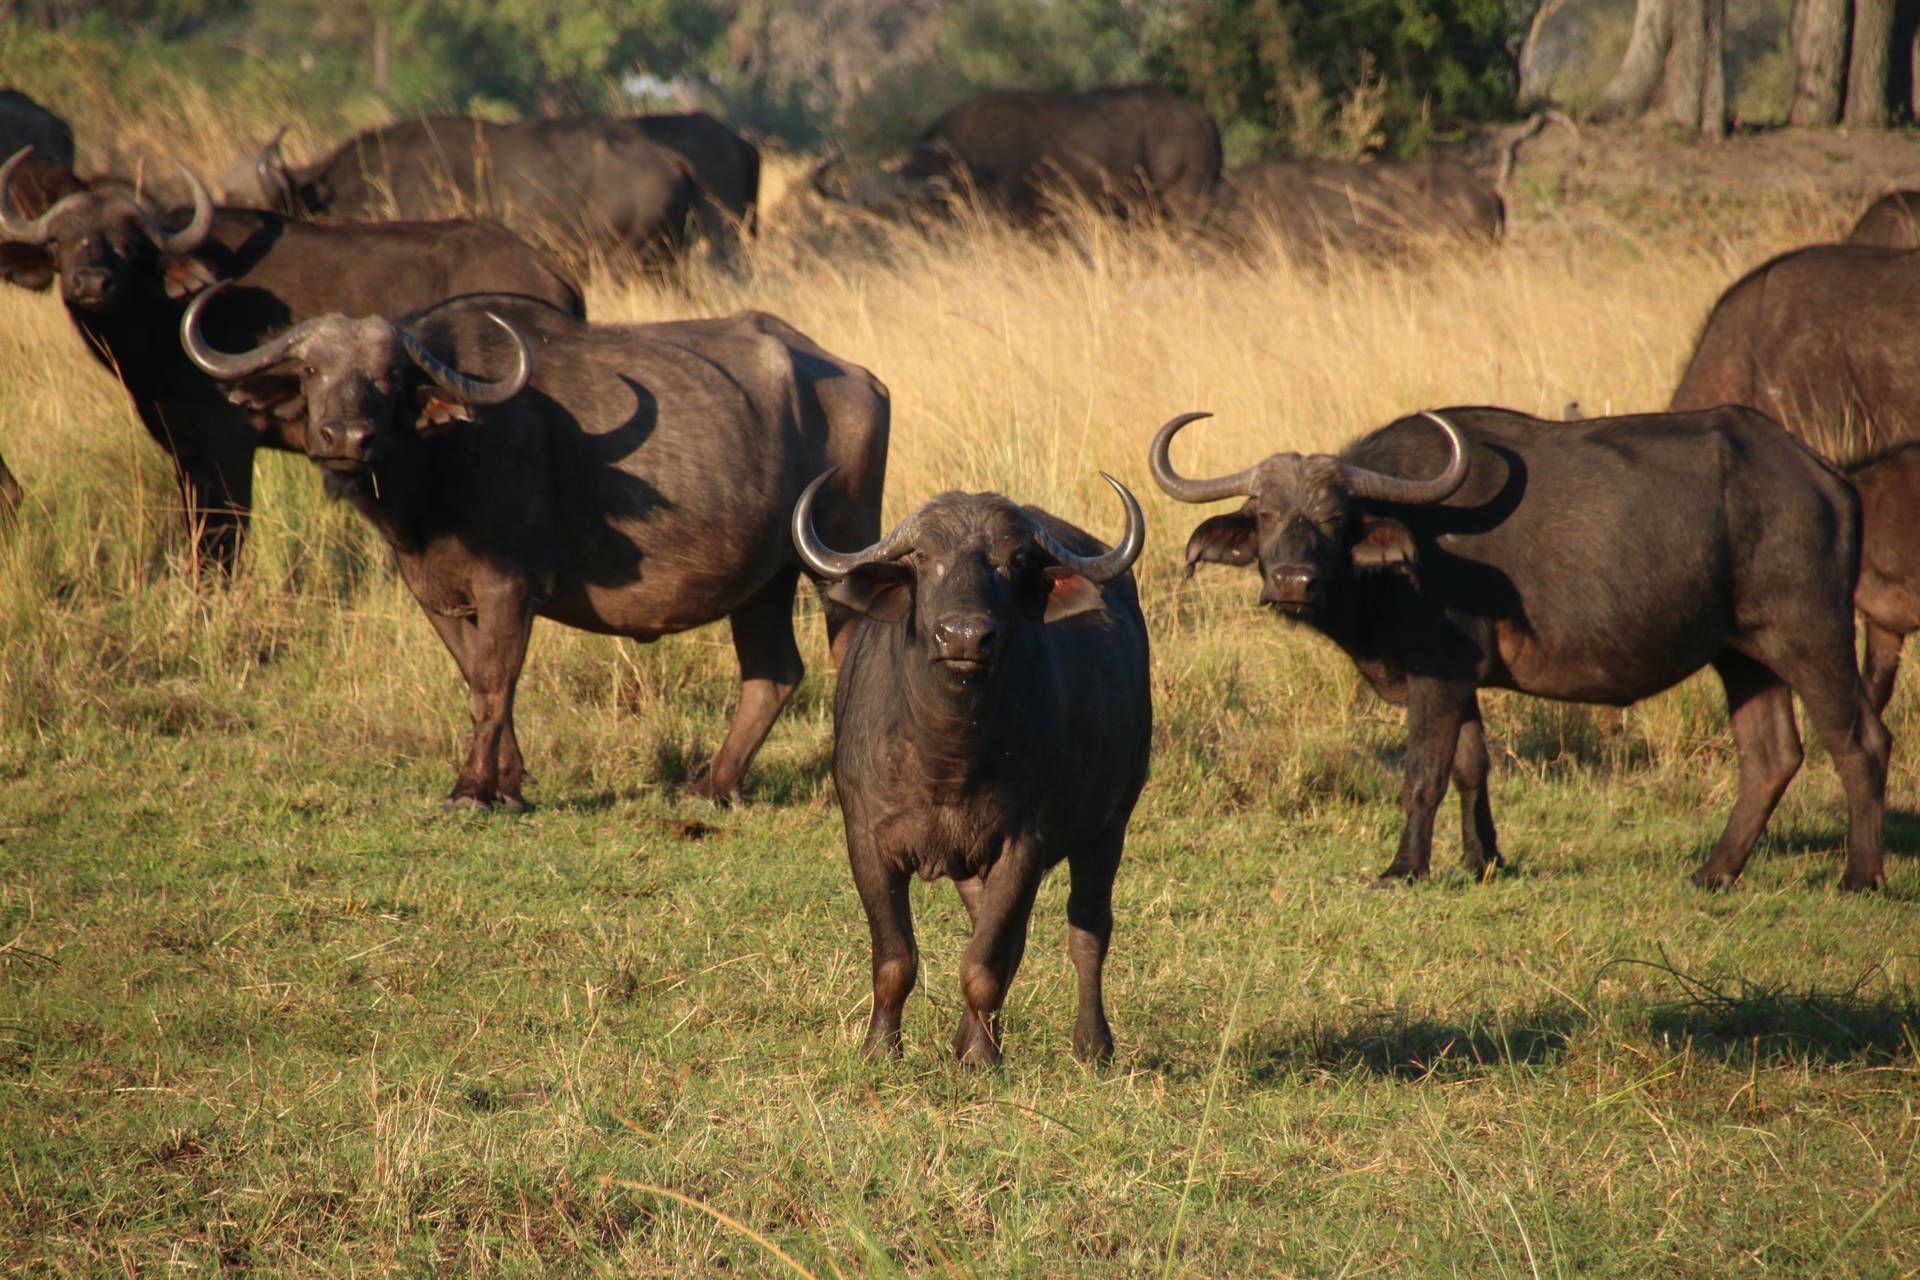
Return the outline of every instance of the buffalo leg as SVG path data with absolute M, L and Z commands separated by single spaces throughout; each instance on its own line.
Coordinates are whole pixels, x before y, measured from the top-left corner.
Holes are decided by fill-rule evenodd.
M 1467 707 L 1475 701 L 1473 687 L 1427 679 L 1414 679 L 1408 683 L 1408 744 L 1402 805 L 1406 819 L 1397 855 L 1380 877 L 1382 882 L 1423 878 L 1429 873 L 1433 824 L 1455 761 Z
M 1848 862 L 1840 885 L 1851 892 L 1884 886 L 1883 848 L 1884 799 L 1891 739 L 1873 706 L 1854 662 L 1850 624 L 1844 645 L 1837 642 L 1783 673 L 1806 707 L 1809 718 L 1840 775 L 1849 806 Z
M 11 520 L 17 511 L 23 496 L 20 486 L 2 458 L 0 458 L 0 521 Z
M 900 1024 L 904 1004 L 916 982 L 918 962 L 910 908 L 908 875 L 882 857 L 872 844 L 849 830 L 849 854 L 853 875 L 868 921 L 870 933 L 873 1007 L 863 1048 L 870 1057 L 899 1053 L 901 1048 Z
M 1073 1051 L 1080 1060 L 1104 1064 L 1113 1058 L 1113 1038 L 1103 1004 L 1103 970 L 1112 930 L 1112 889 L 1124 845 L 1125 820 L 1103 834 L 1080 856 L 1069 861 L 1071 883 L 1067 905 L 1069 955 L 1077 977 L 1077 1005 L 1073 1036 Z
M 1461 808 L 1463 865 L 1468 873 L 1478 879 L 1484 877 L 1490 869 L 1504 865 L 1498 850 L 1487 786 L 1489 761 L 1480 711 L 1476 696 L 1469 700 L 1461 726 L 1452 769 L 1453 782 L 1458 794 Z
M 496 759 L 496 778 L 495 791 L 502 808 L 512 811 L 525 809 L 522 792 L 526 774 L 513 720 L 509 713 L 502 733 Z M 429 619 L 459 668 L 471 691 L 474 677 L 468 654 L 478 643 L 479 627 L 473 619 L 428 613 Z
M 954 1055 L 969 1066 L 998 1066 L 1002 1060 L 1000 1045 L 1000 1010 L 1024 953 L 1030 916 L 1040 876 L 1029 850 L 1016 844 L 995 863 L 986 878 L 971 939 L 962 959 L 961 983 L 964 1008 L 953 1042 Z
M 1729 887 L 1742 871 L 1773 810 L 1802 761 L 1802 749 L 1794 721 L 1790 690 L 1772 670 L 1743 655 L 1728 654 L 1714 663 L 1727 694 L 1730 722 L 1739 758 L 1741 777 L 1734 808 L 1723 834 L 1693 878 L 1694 884 L 1708 888 Z
M 732 724 L 705 777 L 689 788 L 691 793 L 720 803 L 738 797 L 746 770 L 805 672 L 793 633 L 792 612 L 799 570 L 786 567 L 730 616 L 733 643 L 741 671 L 742 689 Z
M 246 531 L 250 515 L 251 453 L 239 458 L 215 458 L 202 455 L 176 458 L 176 473 L 189 534 L 194 543 L 195 566 L 200 573 L 217 570 L 224 575 L 232 574 Z
M 509 790 L 501 785 L 500 761 L 504 744 L 512 738 L 513 701 L 534 618 L 523 592 L 516 587 L 477 594 L 475 618 L 466 636 L 465 668 L 474 733 L 469 753 L 447 802 L 450 808 L 486 808 L 496 804 L 514 812 L 526 807 L 516 788 Z
M 1893 691 L 1900 661 L 1904 636 L 1882 626 L 1869 618 L 1865 622 L 1866 645 L 1863 675 L 1870 702 L 1877 713 L 1883 713 Z

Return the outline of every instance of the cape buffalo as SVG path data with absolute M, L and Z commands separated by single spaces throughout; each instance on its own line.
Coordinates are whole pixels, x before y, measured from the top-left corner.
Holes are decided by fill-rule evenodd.
M 264 212 L 216 210 L 202 183 L 188 173 L 195 204 L 187 226 L 170 232 L 151 208 L 117 190 L 85 189 L 64 195 L 36 216 L 19 214 L 11 203 L 21 154 L 0 168 L 0 275 L 24 288 L 45 289 L 57 275 L 69 316 L 94 355 L 122 381 L 146 429 L 171 457 L 201 565 L 231 570 L 250 514 L 253 453 L 258 446 L 302 448 L 301 440 L 260 434 L 186 358 L 174 334 L 189 297 L 216 279 L 238 282 L 208 322 L 220 341 L 241 347 L 263 341 L 296 320 L 338 308 L 416 307 L 479 289 L 519 291 L 579 312 L 579 289 L 558 265 L 495 223 L 469 222 L 304 226 Z
M 226 176 L 226 199 L 231 203 L 269 209 L 288 215 L 360 219 L 439 217 L 483 212 L 524 233 L 551 237 L 574 253 L 628 249 L 645 264 L 658 265 L 679 253 L 695 191 L 689 163 L 651 140 L 635 121 L 592 117 L 498 123 L 456 116 L 399 121 L 364 132 L 313 164 L 291 167 L 281 158 L 278 134 L 258 156 L 237 161 Z
M 31 148 L 39 164 L 61 169 L 71 169 L 75 160 L 75 145 L 72 130 L 68 123 L 23 92 L 13 89 L 0 89 L 0 155 L 11 155 L 24 148 Z
M 638 116 L 631 119 L 649 140 L 680 157 L 690 169 L 694 183 L 693 213 L 706 240 L 721 250 L 732 246 L 740 235 L 753 236 L 757 230 L 757 210 L 761 161 L 758 149 L 714 117 L 703 112 Z
M 1130 492 L 1108 477 L 1126 509 L 1126 532 L 1111 551 L 1063 520 L 995 494 L 944 493 L 927 502 L 881 540 L 851 553 L 832 550 L 813 527 L 812 505 L 829 472 L 810 484 L 793 513 L 793 540 L 809 569 L 834 583 L 827 597 L 865 617 L 842 664 L 834 697 L 834 785 L 844 816 L 851 870 L 868 918 L 872 948 L 873 1006 L 865 1047 L 870 1054 L 899 1051 L 901 1010 L 918 972 L 907 889 L 910 875 L 953 878 L 974 924 L 961 968 L 963 1010 L 952 1050 L 965 1063 L 1000 1062 L 1000 1008 L 1022 957 L 1034 896 L 1046 871 L 1065 858 L 1070 865 L 1069 952 L 1080 984 L 1073 1048 L 1082 1059 L 1106 1060 L 1113 1050 L 1100 987 L 1112 923 L 1111 891 L 1130 815 L 1146 777 L 1151 727 L 1147 637 L 1130 568 L 1144 542 L 1144 519 Z
M 1221 150 L 1217 128 L 1205 110 L 1156 85 L 1131 85 L 1059 94 L 1005 90 L 981 95 L 946 112 L 922 136 L 903 162 L 855 180 L 843 195 L 830 189 L 823 171 L 815 171 L 815 190 L 884 213 L 942 204 L 951 196 L 971 190 L 985 206 L 1022 223 L 1040 222 L 1057 211 L 1058 196 L 1081 200 L 1121 218 L 1142 209 L 1181 220 L 1198 220 L 1220 176 Z
M 1861 567 L 1853 601 L 1866 620 L 1864 679 L 1875 709 L 1882 711 L 1891 696 L 1905 638 L 1920 627 L 1920 441 L 1905 443 L 1850 468 L 1849 475 L 1859 496 L 1861 508 Z
M 1744 276 L 1721 296 L 1707 319 L 1669 408 L 1680 412 L 1738 403 L 1763 412 L 1837 462 L 1858 458 L 1920 433 L 1920 360 L 1907 336 L 1920 327 L 1920 251 L 1847 244 L 1810 246 L 1776 257 Z
M 1433 820 L 1450 776 L 1460 792 L 1465 863 L 1476 876 L 1500 862 L 1486 787 L 1488 761 L 1476 690 L 1502 687 L 1553 699 L 1629 705 L 1712 665 L 1724 685 L 1741 766 L 1740 790 L 1726 830 L 1693 880 L 1704 887 L 1732 884 L 1802 757 L 1791 701 L 1797 692 L 1844 782 L 1851 817 L 1844 888 L 1867 889 L 1883 883 L 1881 832 L 1889 740 L 1855 667 L 1851 594 L 1858 562 L 1858 503 L 1847 481 L 1761 414 L 1731 405 L 1710 411 L 1552 423 L 1501 409 L 1467 408 L 1404 418 L 1331 455 L 1276 454 L 1245 470 L 1211 479 L 1184 478 L 1171 468 L 1168 445 L 1195 413 L 1173 419 L 1156 434 L 1149 455 L 1156 482 L 1175 499 L 1196 503 L 1245 496 L 1239 511 L 1202 521 L 1187 544 L 1188 570 L 1201 561 L 1260 566 L 1262 603 L 1331 637 L 1384 698 L 1407 707 L 1406 823 L 1398 852 L 1382 879 L 1427 875 Z
M 182 320 L 182 341 L 191 357 L 254 411 L 304 421 L 308 456 L 331 472 L 331 485 L 393 545 L 402 575 L 467 679 L 475 735 L 448 804 L 519 809 L 524 770 L 511 716 L 515 689 L 535 616 L 580 629 L 647 640 L 727 617 L 743 685 L 733 724 L 695 793 L 719 800 L 737 796 L 747 767 L 803 673 L 790 619 L 799 570 L 786 523 L 804 479 L 831 465 L 843 468 L 837 535 L 869 539 L 877 533 L 890 417 L 886 389 L 864 369 L 833 356 L 778 318 L 758 313 L 650 325 L 594 326 L 528 298 L 476 294 L 392 320 L 333 315 L 307 321 L 253 352 L 229 355 L 210 349 L 196 329 L 204 295 Z M 833 606 L 825 621 L 836 655 L 844 645 L 849 614 Z
M 1894 191 L 1878 199 L 1865 210 L 1846 238 L 1848 243 L 1906 249 L 1920 247 L 1920 191 Z
M 16 479 L 2 458 L 0 458 L 0 520 L 10 520 L 17 511 L 23 497 L 22 491 Z
M 1310 256 L 1327 247 L 1372 254 L 1414 248 L 1445 239 L 1495 243 L 1504 229 L 1504 205 L 1495 188 L 1457 160 L 1347 163 L 1308 159 L 1271 161 L 1227 176 L 1208 218 L 1209 228 L 1228 239 L 1244 242 L 1265 231 L 1277 232 L 1289 246 Z

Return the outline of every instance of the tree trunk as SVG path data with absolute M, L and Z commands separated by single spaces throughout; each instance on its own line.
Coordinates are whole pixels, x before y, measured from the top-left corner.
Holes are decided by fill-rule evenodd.
M 372 57 L 374 90 L 383 95 L 388 91 L 390 80 L 390 32 L 388 18 L 377 16 L 374 22 Z
M 1702 63 L 1702 83 L 1700 105 L 1701 131 L 1714 138 L 1726 137 L 1729 116 L 1727 93 L 1725 39 L 1727 24 L 1727 0 L 1704 0 L 1704 14 Z
M 1850 128 L 1883 128 L 1887 122 L 1890 57 L 1894 19 L 1894 0 L 1854 0 L 1854 16 L 1844 115 L 1844 123 Z
M 1789 38 L 1795 70 L 1795 92 L 1789 120 L 1795 125 L 1828 126 L 1838 122 L 1842 99 L 1842 81 L 1847 65 L 1847 0 L 1794 0 L 1789 23 Z
M 1701 103 L 1703 88 L 1703 53 L 1705 42 L 1705 0 L 1671 0 L 1671 36 L 1664 77 L 1665 95 L 1673 120 L 1692 131 L 1701 127 Z
M 1632 117 L 1642 115 L 1651 108 L 1660 86 L 1673 36 L 1672 0 L 1637 0 L 1628 46 L 1619 69 L 1604 91 L 1596 115 L 1600 118 Z

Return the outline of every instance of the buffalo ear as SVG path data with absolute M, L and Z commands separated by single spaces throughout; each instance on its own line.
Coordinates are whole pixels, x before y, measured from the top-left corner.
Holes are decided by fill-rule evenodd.
M 306 405 L 303 388 L 298 378 L 283 374 L 254 374 L 223 386 L 224 394 L 230 402 L 248 411 L 251 425 L 264 432 L 280 432 L 297 423 L 303 430 L 306 416 Z
M 171 299 L 177 300 L 190 297 L 212 286 L 217 279 L 212 270 L 196 257 L 189 255 L 181 257 L 169 257 L 161 275 L 166 296 Z
M 1243 566 L 1253 563 L 1257 557 L 1257 537 L 1256 522 L 1251 512 L 1244 510 L 1238 512 L 1209 518 L 1195 528 L 1188 542 L 1186 553 L 1186 572 L 1191 576 L 1197 564 L 1204 561 L 1236 566 Z
M 913 598 L 913 572 L 898 562 L 881 562 L 860 566 L 845 578 L 833 583 L 826 592 L 827 598 L 861 615 L 880 622 L 893 623 L 904 622 L 911 613 Z
M 43 291 L 51 285 L 56 277 L 52 257 L 41 247 L 22 244 L 0 244 L 0 278 L 14 285 L 34 291 Z
M 1418 562 L 1417 550 L 1411 531 L 1399 520 L 1377 517 L 1364 517 L 1361 535 L 1351 549 L 1351 559 L 1356 568 L 1364 570 L 1412 569 Z
M 424 435 L 430 435 L 443 430 L 456 423 L 471 423 L 474 416 L 470 407 L 456 400 L 435 386 L 422 386 L 419 392 L 419 404 L 416 420 L 417 430 Z
M 1094 611 L 1104 611 L 1104 601 L 1099 587 L 1089 579 L 1068 569 L 1055 567 L 1047 570 L 1045 576 L 1048 586 L 1043 617 L 1044 622 L 1051 623 Z

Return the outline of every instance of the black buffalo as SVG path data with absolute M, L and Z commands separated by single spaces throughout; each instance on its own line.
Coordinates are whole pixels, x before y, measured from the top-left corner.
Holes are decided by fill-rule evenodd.
M 1227 176 L 1208 216 L 1209 230 L 1235 243 L 1257 243 L 1261 234 L 1277 234 L 1289 248 L 1310 258 L 1329 248 L 1372 254 L 1418 249 L 1449 241 L 1492 244 L 1504 233 L 1504 203 L 1493 185 L 1456 160 L 1350 163 L 1304 159 L 1270 161 Z
M 1220 175 L 1221 149 L 1218 131 L 1207 111 L 1156 85 L 1131 85 L 1061 94 L 1005 90 L 981 95 L 946 112 L 922 136 L 904 160 L 882 170 L 853 178 L 843 191 L 833 188 L 825 168 L 815 171 L 815 191 L 884 214 L 944 205 L 951 198 L 972 194 L 985 207 L 1023 223 L 1040 222 L 1057 213 L 1063 197 L 1121 217 L 1141 212 L 1192 222 L 1203 216 Z
M 717 800 L 737 795 L 750 762 L 803 673 L 790 618 L 800 567 L 786 530 L 804 479 L 831 465 L 842 468 L 836 534 L 859 539 L 877 534 L 890 409 L 885 388 L 862 368 L 831 355 L 779 319 L 759 313 L 650 325 L 594 326 L 524 297 L 475 295 L 392 320 L 334 315 L 308 321 L 249 354 L 225 355 L 208 348 L 195 329 L 202 298 L 186 313 L 181 339 L 193 358 L 257 413 L 305 421 L 308 456 L 331 472 L 332 484 L 395 548 L 402 575 L 461 669 L 470 690 L 473 742 L 448 801 L 457 806 L 520 808 L 524 768 L 513 725 L 512 702 L 534 617 L 645 641 L 727 617 L 743 683 L 734 723 L 695 792 Z M 825 621 L 836 655 L 844 645 L 849 614 L 831 607 Z
M 11 155 L 25 148 L 31 148 L 37 162 L 53 168 L 71 169 L 75 161 L 75 143 L 71 128 L 67 122 L 18 89 L 0 89 L 0 155 Z
M 259 445 L 300 449 L 301 440 L 258 431 L 184 355 L 174 334 L 190 297 L 217 279 L 237 282 L 208 323 L 219 340 L 237 346 L 255 345 L 300 319 L 340 308 L 416 307 L 480 289 L 519 291 L 579 312 L 579 289 L 557 264 L 496 224 L 481 222 L 309 226 L 263 212 L 216 209 L 202 183 L 188 174 L 195 206 L 186 226 L 170 230 L 153 209 L 115 188 L 92 189 L 57 171 L 41 171 L 31 192 L 38 215 L 20 213 L 11 202 L 23 160 L 19 154 L 0 169 L 0 275 L 24 288 L 45 289 L 57 278 L 70 317 L 92 353 L 122 381 L 144 426 L 172 459 L 201 565 L 231 569 L 251 511 L 252 457 Z
M 1748 273 L 1721 296 L 1705 323 L 1669 408 L 1681 412 L 1726 404 L 1746 405 L 1768 415 L 1835 461 L 1850 461 L 1920 435 L 1920 358 L 1909 336 L 1920 329 L 1920 251 L 1852 244 L 1810 246 L 1781 255 Z
M 703 235 L 711 245 L 724 249 L 733 245 L 739 236 L 756 234 L 761 162 L 758 149 L 716 118 L 704 112 L 635 116 L 631 120 L 650 140 L 681 158 L 690 170 L 695 186 L 693 213 Z
M 546 238 L 577 258 L 611 250 L 632 252 L 643 264 L 656 265 L 672 258 L 681 248 L 696 191 L 689 163 L 649 138 L 646 130 L 633 120 L 589 117 L 498 123 L 461 116 L 398 121 L 362 133 L 311 165 L 290 166 L 280 157 L 278 136 L 257 156 L 237 161 L 225 177 L 225 198 L 232 204 L 273 210 L 290 216 L 347 219 L 418 219 L 484 213 L 525 234 Z
M 1920 191 L 1904 190 L 1890 193 L 1879 198 L 1864 211 L 1846 238 L 1848 243 L 1904 249 L 1920 248 Z
M 1100 987 L 1112 922 L 1111 891 L 1130 815 L 1146 777 L 1151 727 L 1147 637 L 1130 568 L 1144 541 L 1144 520 L 1132 495 L 1109 478 L 1126 507 L 1126 533 L 1111 551 L 1064 520 L 993 494 L 942 493 L 876 543 L 852 552 L 833 551 L 813 528 L 813 499 L 829 475 L 811 485 L 793 513 L 794 542 L 812 571 L 834 582 L 828 598 L 866 617 L 842 663 L 834 699 L 834 784 L 844 815 L 850 862 L 872 935 L 873 1008 L 865 1043 L 870 1054 L 899 1050 L 901 1009 L 918 973 L 907 886 L 912 875 L 953 878 L 974 924 L 960 971 L 963 1010 L 952 1048 L 964 1062 L 1000 1062 L 1000 1009 L 1022 956 L 1035 894 L 1045 872 L 1064 858 L 1070 864 L 1069 952 L 1080 986 L 1072 1046 L 1080 1057 L 1104 1061 L 1113 1050 Z
M 1858 503 L 1848 482 L 1767 418 L 1741 407 L 1552 424 L 1502 409 L 1470 408 L 1401 419 L 1332 455 L 1278 454 L 1235 474 L 1199 481 L 1174 472 L 1167 448 L 1191 414 L 1170 421 L 1154 438 L 1149 459 L 1158 484 L 1182 502 L 1246 497 L 1239 511 L 1201 522 L 1188 542 L 1187 561 L 1259 566 L 1262 603 L 1331 637 L 1384 698 L 1407 707 L 1406 828 L 1385 878 L 1427 875 L 1434 817 L 1451 776 L 1460 793 L 1466 867 L 1477 875 L 1500 862 L 1486 786 L 1488 761 L 1476 690 L 1501 687 L 1559 700 L 1625 705 L 1658 692 L 1711 664 L 1724 685 L 1741 766 L 1740 790 L 1725 832 L 1693 879 L 1706 887 L 1731 884 L 1802 758 L 1791 698 L 1797 692 L 1843 779 L 1851 814 L 1844 888 L 1866 889 L 1883 883 L 1881 832 L 1889 740 L 1855 667 L 1852 592 L 1858 561 Z

